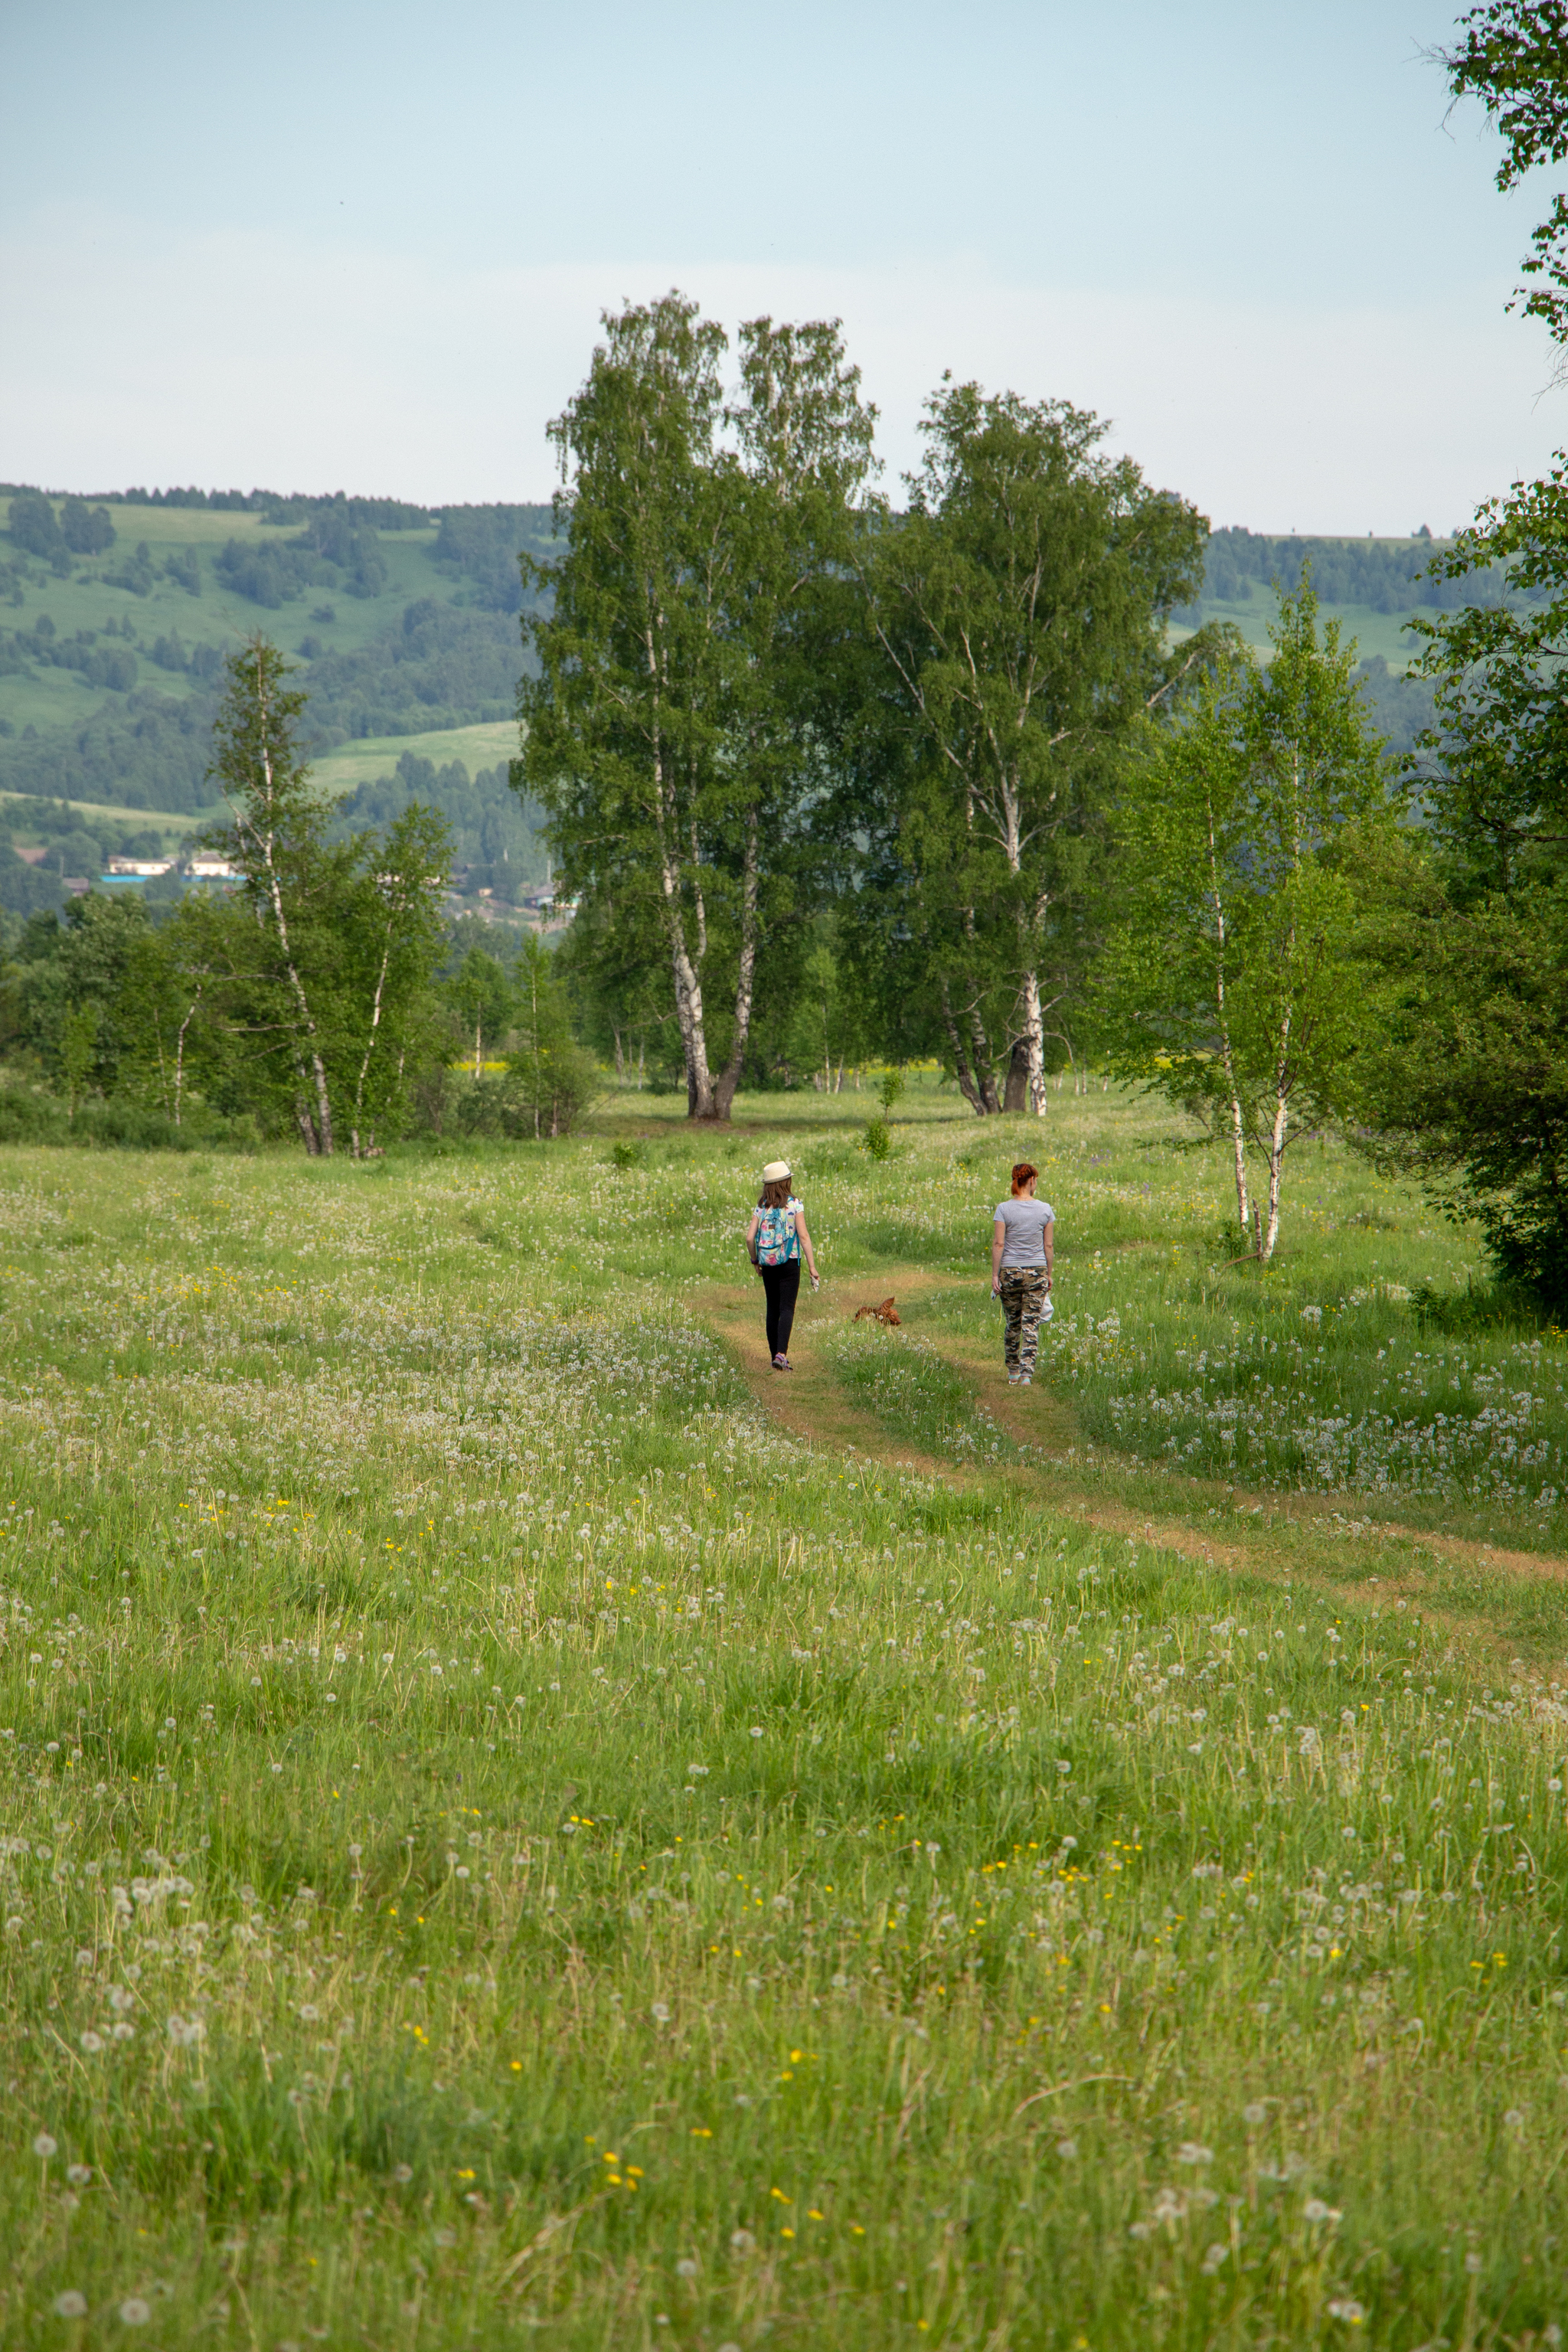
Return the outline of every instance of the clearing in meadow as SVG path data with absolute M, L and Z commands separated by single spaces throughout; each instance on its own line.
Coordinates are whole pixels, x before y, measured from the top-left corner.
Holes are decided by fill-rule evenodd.
M 572 1142 L 347 1161 L 0 1152 L 0 1536 L 5 2345 L 750 2347 L 1163 2347 L 1559 2342 L 1568 2090 L 1562 1341 L 1469 1296 L 1474 1242 L 1326 1141 L 1302 1144 L 1276 1266 L 1225 1267 L 1226 1168 L 1134 1097 L 1053 1091 L 1045 1124 L 977 1122 L 928 1084 L 905 1098 L 884 1163 L 867 1159 L 854 1097 L 742 1099 L 735 1132 L 690 1133 L 669 1101 L 620 1095 Z M 1026 1147 L 1058 1213 L 1057 1310 L 1032 1391 L 1007 1390 L 987 1279 L 990 1213 Z M 770 1377 L 742 1238 L 763 1159 L 791 1156 L 826 1279 L 797 1321 L 793 1375 Z M 892 1296 L 899 1328 L 854 1316 Z

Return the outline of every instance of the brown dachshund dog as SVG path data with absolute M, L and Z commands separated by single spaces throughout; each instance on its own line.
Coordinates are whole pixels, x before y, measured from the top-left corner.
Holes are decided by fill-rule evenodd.
M 879 1305 L 865 1305 L 858 1308 L 853 1319 L 858 1320 L 868 1318 L 875 1319 L 884 1326 L 901 1327 L 901 1319 L 896 1310 L 893 1297 L 889 1297 Z

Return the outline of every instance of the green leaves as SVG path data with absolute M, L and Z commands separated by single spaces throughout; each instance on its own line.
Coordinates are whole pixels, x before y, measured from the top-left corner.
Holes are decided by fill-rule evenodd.
M 1454 97 L 1478 96 L 1502 135 L 1507 150 L 1495 175 L 1497 187 L 1506 194 L 1539 166 L 1562 163 L 1568 154 L 1568 9 L 1562 0 L 1488 0 L 1461 17 L 1462 45 L 1442 55 Z M 1526 278 L 1545 281 L 1521 290 L 1524 315 L 1542 319 L 1557 341 L 1568 336 L 1568 197 L 1558 192 L 1545 218 L 1531 233 L 1531 252 L 1521 267 Z
M 742 1070 L 760 959 L 808 898 L 812 849 L 804 819 L 835 760 L 821 718 L 824 670 L 846 625 L 849 515 L 869 469 L 871 422 L 835 324 L 778 325 L 764 318 L 742 328 L 740 384 L 727 401 L 721 374 L 728 339 L 675 293 L 609 317 L 587 381 L 552 429 L 570 483 L 557 505 L 567 553 L 527 575 L 554 596 L 525 626 L 540 667 L 519 689 L 527 744 L 516 772 L 547 808 L 564 883 L 583 899 L 579 971 L 616 966 L 628 1001 L 647 998 L 655 954 L 664 968 L 659 988 L 679 1033 L 692 1114 L 725 1117 Z M 626 941 L 640 947 L 641 974 L 624 972 Z M 714 1023 L 727 1059 L 716 1068 Z
M 1355 950 L 1371 844 L 1391 831 L 1398 803 L 1353 682 L 1354 646 L 1342 646 L 1331 623 L 1319 638 L 1315 599 L 1309 585 L 1283 604 L 1268 667 L 1240 648 L 1225 653 L 1170 727 L 1151 727 L 1126 781 L 1117 827 L 1120 911 L 1101 979 L 1103 1014 L 1118 1068 L 1149 1080 L 1234 1143 L 1238 1220 L 1248 1225 L 1246 1149 L 1263 1154 L 1268 1170 L 1269 1232 L 1258 1244 L 1267 1256 L 1277 1231 L 1281 1165 L 1293 1129 L 1342 1114 L 1351 1098 L 1355 1066 L 1370 1018 L 1366 977 Z
M 1102 455 L 1103 424 L 1064 403 L 1032 404 L 968 383 L 943 387 L 928 404 L 926 462 L 910 482 L 910 513 L 867 538 L 861 560 L 871 626 L 883 667 L 873 691 L 888 751 L 876 826 L 900 919 L 916 964 L 928 980 L 931 1025 L 975 1109 L 1002 1108 L 997 1068 L 1012 1056 L 1006 1107 L 1042 1108 L 1045 1025 L 1064 1026 L 1089 959 L 1095 874 L 1104 840 L 1115 752 L 1165 684 L 1162 641 L 1170 606 L 1195 593 L 1204 527 L 1190 507 L 1146 489 L 1135 465 Z

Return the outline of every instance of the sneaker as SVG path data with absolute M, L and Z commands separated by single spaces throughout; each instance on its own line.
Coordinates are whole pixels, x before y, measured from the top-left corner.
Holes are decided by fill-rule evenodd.
M 1008 1384 L 1013 1385 L 1018 1384 L 1022 1377 L 1018 1372 L 1009 1370 L 1006 1376 Z
M 773 1360 L 773 1368 L 776 1370 L 787 1370 L 791 1369 L 787 1357 L 781 1353 L 776 1353 Z
M 1018 1378 L 1018 1384 L 1025 1385 L 1032 1385 L 1032 1375 L 1028 1373 L 1021 1373 Z

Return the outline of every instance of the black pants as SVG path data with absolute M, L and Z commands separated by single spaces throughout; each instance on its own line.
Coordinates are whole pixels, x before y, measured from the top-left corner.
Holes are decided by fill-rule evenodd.
M 795 1259 L 777 1265 L 763 1265 L 760 1269 L 766 1297 L 766 1333 L 770 1357 L 787 1353 L 800 1280 L 800 1260 Z

